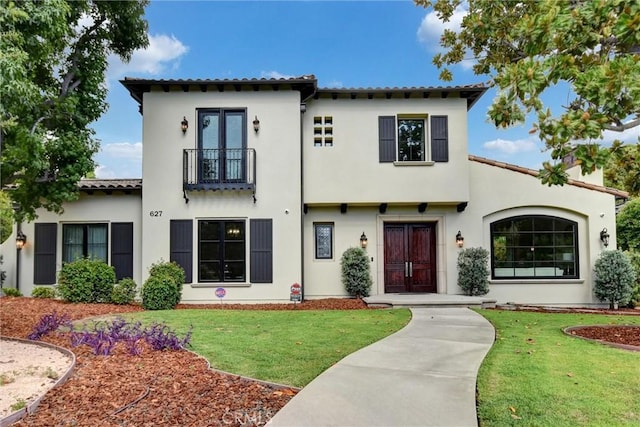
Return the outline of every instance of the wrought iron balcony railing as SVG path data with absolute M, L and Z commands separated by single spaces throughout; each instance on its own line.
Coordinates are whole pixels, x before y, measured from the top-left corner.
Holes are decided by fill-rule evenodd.
M 256 160 L 255 149 L 185 149 L 183 153 L 183 189 L 188 190 L 254 190 L 256 183 Z

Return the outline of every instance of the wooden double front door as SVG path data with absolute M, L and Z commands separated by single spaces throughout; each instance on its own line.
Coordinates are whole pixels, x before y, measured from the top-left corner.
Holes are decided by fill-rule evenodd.
M 416 292 L 437 293 L 436 276 L 436 252 L 435 223 L 385 223 L 384 228 L 384 261 L 385 293 L 401 293 Z

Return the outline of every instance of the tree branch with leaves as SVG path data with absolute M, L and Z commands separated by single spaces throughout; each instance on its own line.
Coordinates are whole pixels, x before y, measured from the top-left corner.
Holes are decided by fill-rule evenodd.
M 93 172 L 96 167 L 92 157 L 98 151 L 99 143 L 90 127 L 107 109 L 105 77 L 110 53 L 128 62 L 134 50 L 148 46 L 147 25 L 143 12 L 149 0 L 125 1 L 66 0 L 22 1 L 0 0 L 0 98 L 1 186 L 10 186 L 11 199 L 21 205 L 16 220 L 36 218 L 36 209 L 42 208 L 60 213 L 64 202 L 77 199 L 79 179 Z
M 640 3 L 623 0 L 533 0 L 513 1 L 477 0 L 414 0 L 417 5 L 433 8 L 440 20 L 447 23 L 456 11 L 466 8 L 460 31 L 444 30 L 440 42 L 444 51 L 435 55 L 433 62 L 441 70 L 440 78 L 449 82 L 453 77 L 449 67 L 461 62 L 471 55 L 475 61 L 473 69 L 476 74 L 489 76 L 487 85 L 497 88 L 498 94 L 487 114 L 496 127 L 505 128 L 524 122 L 529 113 L 536 117 L 532 133 L 537 133 L 550 151 L 550 157 L 556 162 L 545 162 L 540 176 L 547 185 L 567 183 L 566 165 L 559 160 L 573 151 L 584 175 L 604 166 L 609 150 L 600 141 L 605 130 L 620 132 L 640 126 Z M 573 98 L 560 114 L 554 114 L 541 100 L 540 95 L 560 82 L 571 84 Z

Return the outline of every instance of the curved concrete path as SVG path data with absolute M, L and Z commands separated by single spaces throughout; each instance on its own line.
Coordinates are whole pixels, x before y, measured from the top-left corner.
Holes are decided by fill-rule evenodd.
M 268 426 L 477 426 L 475 393 L 478 368 L 494 341 L 495 333 L 491 324 L 481 316 L 466 308 L 412 308 L 412 319 L 406 327 L 392 335 L 344 358 L 312 381 L 269 421 Z

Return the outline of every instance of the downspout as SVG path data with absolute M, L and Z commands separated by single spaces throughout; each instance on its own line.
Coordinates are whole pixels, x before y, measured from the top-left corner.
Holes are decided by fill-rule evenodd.
M 304 222 L 305 213 L 304 184 L 304 126 L 303 127 L 304 119 L 304 115 L 306 111 L 306 102 L 313 97 L 313 93 L 301 101 L 300 106 L 300 202 L 301 204 L 300 209 L 301 214 L 300 219 L 301 241 L 301 297 L 303 301 L 305 298 L 305 279 L 304 281 L 305 273 L 305 241 L 304 237 L 305 233 Z
M 305 212 L 304 211 L 304 160 L 303 162 L 304 154 L 304 134 L 303 130 L 304 114 L 306 110 L 305 100 L 300 103 L 300 204 L 300 214 L 301 246 L 300 250 L 301 256 L 301 298 L 303 302 L 305 298 L 305 258 L 304 219 Z
M 20 292 L 20 280 L 21 262 L 20 264 L 21 258 L 21 248 L 17 246 L 16 251 L 16 290 Z M 18 223 L 17 221 L 17 228 L 16 235 L 18 235 L 21 231 L 21 226 L 22 224 L 20 220 Z

